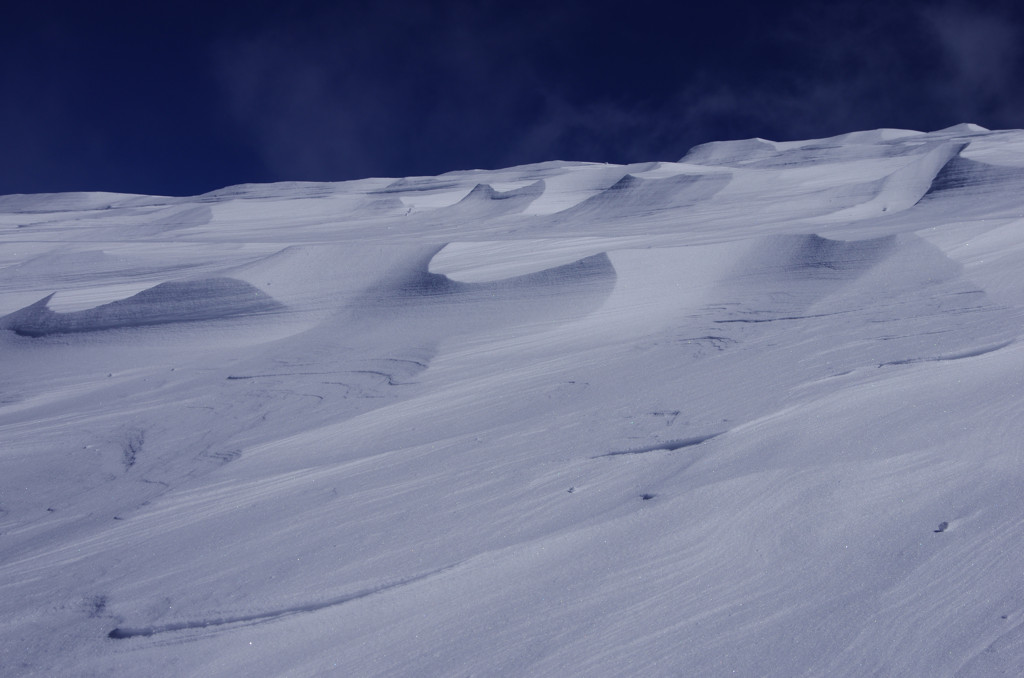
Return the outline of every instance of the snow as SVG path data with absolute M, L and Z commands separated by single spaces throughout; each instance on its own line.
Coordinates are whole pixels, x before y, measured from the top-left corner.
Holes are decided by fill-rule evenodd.
M 188 198 L 87 194 L 0 196 L 0 666 L 4 676 L 450 676 L 709 676 L 1020 675 L 1024 669 L 1023 521 L 1024 349 L 1018 339 L 1024 310 L 1024 133 L 960 125 L 937 132 L 874 130 L 803 142 L 737 141 L 698 146 L 680 162 L 624 166 L 562 162 L 430 177 L 240 186 Z

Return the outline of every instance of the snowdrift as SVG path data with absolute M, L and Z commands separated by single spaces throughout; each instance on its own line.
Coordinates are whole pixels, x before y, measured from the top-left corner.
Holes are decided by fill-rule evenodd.
M 1024 358 L 1024 133 L 962 125 L 930 133 L 885 129 L 805 141 L 740 140 L 698 146 L 678 162 L 614 165 L 559 162 L 431 177 L 239 186 L 185 198 L 83 193 L 0 197 L 0 661 L 3 675 L 500 676 L 982 676 L 1019 674 L 1024 663 L 1024 605 L 1020 569 Z
M 56 314 L 48 308 L 52 294 L 29 306 L 0 319 L 0 329 L 7 329 L 23 336 L 40 337 L 52 334 L 101 331 L 109 329 L 217 319 L 268 312 L 279 309 L 280 305 L 261 291 L 244 282 L 230 278 L 211 278 L 191 281 L 162 283 L 123 300 L 116 301 L 83 311 Z

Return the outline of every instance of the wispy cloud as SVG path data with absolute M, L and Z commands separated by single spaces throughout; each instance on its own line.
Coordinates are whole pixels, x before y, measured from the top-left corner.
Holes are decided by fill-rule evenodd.
M 281 178 L 330 178 L 436 172 L 469 167 L 491 167 L 557 158 L 622 162 L 680 157 L 691 145 L 714 139 L 760 136 L 778 139 L 808 138 L 882 126 L 934 129 L 967 120 L 993 127 L 1021 126 L 1021 27 L 1001 8 L 982 10 L 962 4 L 856 2 L 839 0 L 828 4 L 798 2 L 767 16 L 765 26 L 713 24 L 707 28 L 740 37 L 729 44 L 680 45 L 677 53 L 644 43 L 642 34 L 627 50 L 587 37 L 580 6 L 542 11 L 480 3 L 396 3 L 345 11 L 320 9 L 294 19 L 300 23 L 262 29 L 221 43 L 216 52 L 220 79 L 232 117 L 274 176 Z
M 390 18 L 386 8 L 365 8 L 353 14 L 328 11 L 308 19 L 321 23 L 315 30 L 305 21 L 298 31 L 266 31 L 221 44 L 217 51 L 218 69 L 229 110 L 260 151 L 265 163 L 281 176 L 321 178 L 388 173 L 401 166 L 409 171 L 433 172 L 456 168 L 465 162 L 494 160 L 496 149 L 509 142 L 509 131 L 534 101 L 534 61 L 516 58 L 530 52 L 515 45 L 516 34 L 503 34 L 492 13 L 452 13 L 451 9 L 412 6 Z
M 408 175 L 559 159 L 623 162 L 679 158 L 693 144 L 719 139 L 759 136 L 776 139 L 809 138 L 884 126 L 931 130 L 967 120 L 993 128 L 1024 127 L 1024 8 L 1018 0 L 856 0 L 713 3 L 690 3 L 684 22 L 668 21 L 656 0 L 568 0 L 559 3 L 393 0 L 383 3 L 340 3 L 323 0 L 294 0 L 288 4 L 258 2 L 245 14 L 214 4 L 199 19 L 181 7 L 134 3 L 130 11 L 104 6 L 52 12 L 39 3 L 20 3 L 0 26 L 0 149 L 0 190 L 58 190 L 82 188 L 182 192 L 207 190 L 231 181 L 351 178 L 372 175 Z
M 1021 62 L 1024 32 L 1019 24 L 1013 21 L 1006 10 L 949 3 L 938 7 L 923 9 L 920 15 L 938 44 L 940 58 L 937 71 L 942 80 L 935 85 L 946 105 L 967 117 L 982 116 L 991 127 L 1024 126 L 1024 100 L 1021 86 L 1024 82 L 1024 66 Z

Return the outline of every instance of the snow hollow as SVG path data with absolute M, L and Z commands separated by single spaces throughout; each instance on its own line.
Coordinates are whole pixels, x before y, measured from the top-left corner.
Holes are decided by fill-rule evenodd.
M 237 186 L 186 199 L 98 193 L 0 196 L 0 674 L 7 676 L 984 676 L 1024 674 L 1024 342 L 1024 133 L 961 125 L 932 133 L 884 129 L 803 142 L 735 141 L 698 146 L 679 161 L 624 166 L 559 162 L 431 177 Z

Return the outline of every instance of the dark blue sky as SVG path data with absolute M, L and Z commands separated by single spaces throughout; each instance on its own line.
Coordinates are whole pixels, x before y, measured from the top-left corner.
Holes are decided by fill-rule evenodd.
M 435 174 L 455 169 L 492 168 L 552 159 L 622 162 L 679 159 L 691 145 L 712 140 L 758 136 L 779 140 L 819 137 L 860 129 L 895 126 L 929 131 L 967 120 L 992 128 L 1024 128 L 1024 13 L 1017 2 L 834 0 L 830 2 L 653 2 L 641 0 L 547 2 L 514 1 L 242 2 L 38 2 L 6 7 L 0 28 L 0 193 L 94 190 L 187 195 L 238 183 Z

